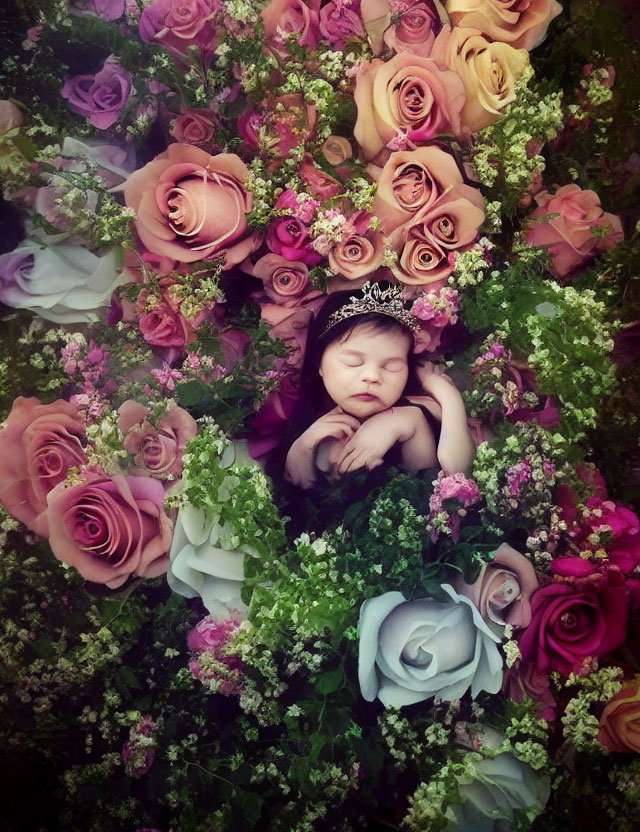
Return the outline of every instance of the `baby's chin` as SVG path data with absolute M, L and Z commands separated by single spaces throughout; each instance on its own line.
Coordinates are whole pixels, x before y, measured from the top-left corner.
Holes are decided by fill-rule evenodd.
M 351 400 L 341 405 L 342 410 L 347 414 L 353 416 L 361 421 L 364 421 L 372 416 L 385 411 L 389 409 L 385 403 L 379 401 L 375 402 L 356 401 Z

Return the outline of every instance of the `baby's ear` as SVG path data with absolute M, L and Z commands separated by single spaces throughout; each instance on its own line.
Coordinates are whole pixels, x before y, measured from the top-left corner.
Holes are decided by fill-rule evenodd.
M 321 367 L 319 367 L 318 372 L 320 377 L 323 377 L 323 372 Z

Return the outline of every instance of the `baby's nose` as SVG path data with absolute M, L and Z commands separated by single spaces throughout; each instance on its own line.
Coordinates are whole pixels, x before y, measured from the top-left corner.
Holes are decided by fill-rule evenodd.
M 380 380 L 381 375 L 380 370 L 376 365 L 370 364 L 364 364 L 362 372 L 362 380 L 368 382 L 376 382 Z

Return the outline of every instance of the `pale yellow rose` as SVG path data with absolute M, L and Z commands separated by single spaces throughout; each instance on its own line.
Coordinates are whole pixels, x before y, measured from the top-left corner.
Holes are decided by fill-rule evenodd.
M 507 43 L 491 42 L 477 29 L 445 27 L 436 39 L 432 52 L 433 59 L 446 65 L 460 76 L 465 87 L 466 101 L 461 114 L 461 124 L 473 133 L 496 121 L 500 117 L 507 106 L 515 100 L 515 83 L 529 63 L 529 55 L 525 49 L 516 49 Z
M 477 29 L 493 40 L 510 44 L 517 48 L 523 48 L 530 51 L 544 40 L 550 22 L 562 12 L 562 6 L 555 0 L 447 0 L 446 8 L 453 25 Z

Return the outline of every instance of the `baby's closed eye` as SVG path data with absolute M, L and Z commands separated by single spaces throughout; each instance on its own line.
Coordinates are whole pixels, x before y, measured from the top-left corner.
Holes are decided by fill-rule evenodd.
M 398 358 L 394 358 L 387 361 L 383 364 L 383 369 L 387 370 L 391 372 L 398 372 L 402 371 L 407 367 L 406 362 L 402 359 Z

